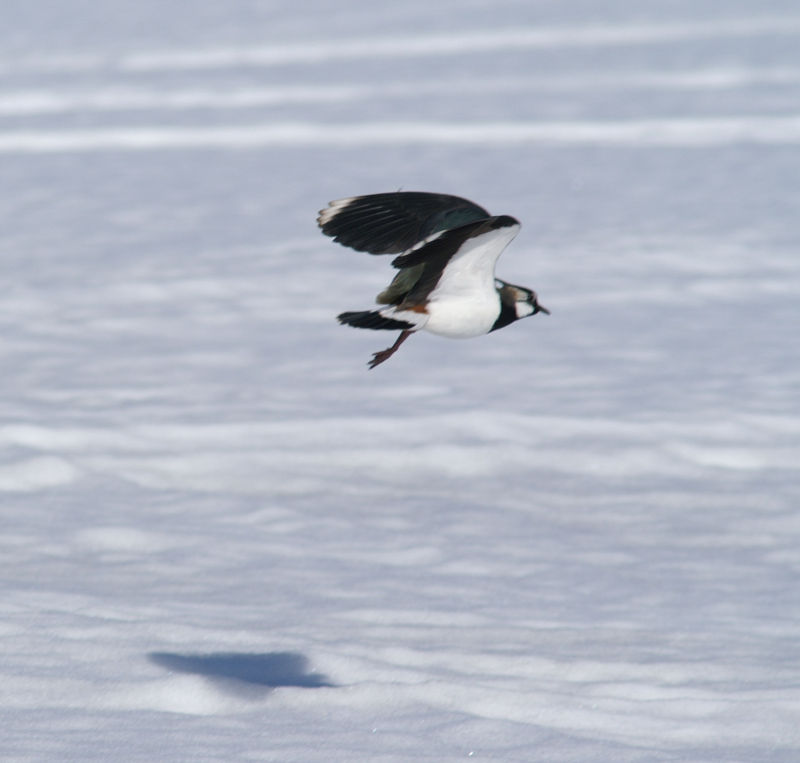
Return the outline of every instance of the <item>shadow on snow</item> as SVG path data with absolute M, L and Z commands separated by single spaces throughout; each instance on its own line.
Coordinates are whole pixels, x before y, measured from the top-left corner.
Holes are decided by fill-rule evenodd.
M 220 684 L 223 689 L 239 694 L 260 694 L 278 687 L 320 688 L 333 686 L 324 675 L 308 671 L 308 660 L 304 655 L 290 652 L 277 652 L 257 654 L 219 652 L 207 654 L 190 654 L 184 655 L 165 652 L 154 652 L 147 655 L 151 661 L 174 672 L 200 675 Z

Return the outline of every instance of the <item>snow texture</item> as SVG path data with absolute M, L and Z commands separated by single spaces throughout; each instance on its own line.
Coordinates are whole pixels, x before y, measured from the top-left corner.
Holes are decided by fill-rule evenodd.
M 6 0 L 0 30 L 0 355 L 0 581 L 0 758 L 11 761 L 452 761 L 797 761 L 800 757 L 800 180 L 800 10 L 794 2 L 740 0 L 407 2 L 339 2 Z M 534 288 L 551 311 L 469 342 L 414 335 L 386 365 L 369 372 L 364 363 L 387 337 L 336 325 L 339 311 L 365 308 L 390 274 L 389 260 L 348 251 L 319 235 L 314 218 L 330 199 L 399 188 L 456 193 L 523 222 L 520 235 L 498 263 L 498 277 Z

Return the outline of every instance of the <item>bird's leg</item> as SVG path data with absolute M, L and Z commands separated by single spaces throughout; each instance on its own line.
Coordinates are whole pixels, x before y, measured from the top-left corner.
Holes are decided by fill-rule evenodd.
M 404 341 L 414 332 L 409 330 L 403 330 L 398 337 L 392 346 L 384 350 L 374 353 L 372 359 L 368 364 L 370 369 L 371 369 L 384 362 L 396 352 Z

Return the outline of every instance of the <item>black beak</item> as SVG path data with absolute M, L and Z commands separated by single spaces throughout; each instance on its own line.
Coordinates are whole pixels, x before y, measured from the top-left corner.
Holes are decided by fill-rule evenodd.
M 549 310 L 543 306 L 539 305 L 538 303 L 534 303 L 534 309 L 533 314 L 535 314 L 541 312 L 546 314 L 549 315 L 551 314 Z

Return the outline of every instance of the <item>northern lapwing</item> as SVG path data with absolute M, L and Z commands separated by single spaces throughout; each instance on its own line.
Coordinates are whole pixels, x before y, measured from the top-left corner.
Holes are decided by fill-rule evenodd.
M 391 263 L 399 271 L 388 287 L 377 296 L 376 303 L 388 306 L 381 309 L 340 313 L 338 317 L 340 323 L 360 328 L 402 331 L 391 347 L 375 353 L 368 365 L 371 369 L 387 360 L 412 333 L 421 330 L 450 338 L 467 338 L 486 334 L 527 316 L 550 312 L 539 304 L 535 291 L 494 278 L 496 260 L 520 229 L 520 222 L 508 215 L 493 216 L 481 206 L 457 196 L 424 192 L 394 192 L 351 197 L 333 201 L 319 213 L 317 221 L 322 232 L 345 246 L 372 254 L 398 254 Z

